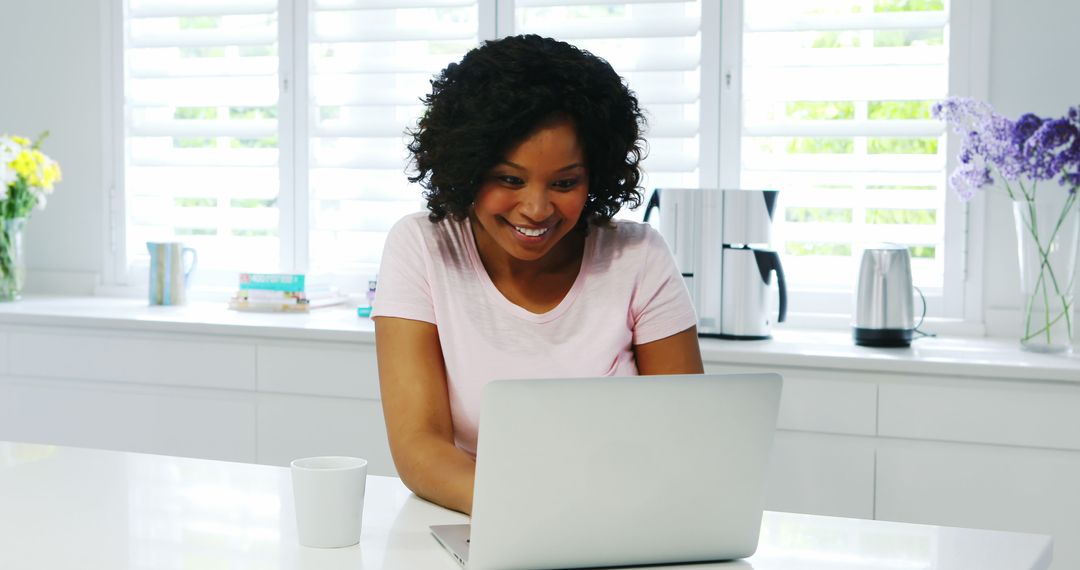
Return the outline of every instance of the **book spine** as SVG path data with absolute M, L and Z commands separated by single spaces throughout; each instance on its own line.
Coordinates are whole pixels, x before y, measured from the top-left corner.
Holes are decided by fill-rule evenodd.
M 305 291 L 305 276 L 302 274 L 285 274 L 241 273 L 239 280 L 241 290 L 259 290 L 301 292 Z

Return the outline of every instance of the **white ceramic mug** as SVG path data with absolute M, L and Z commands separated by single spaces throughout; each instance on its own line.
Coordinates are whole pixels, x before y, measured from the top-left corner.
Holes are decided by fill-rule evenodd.
M 360 538 L 368 461 L 359 458 L 335 456 L 298 459 L 291 462 L 292 480 L 299 541 L 304 546 L 323 548 L 345 547 L 357 544 Z

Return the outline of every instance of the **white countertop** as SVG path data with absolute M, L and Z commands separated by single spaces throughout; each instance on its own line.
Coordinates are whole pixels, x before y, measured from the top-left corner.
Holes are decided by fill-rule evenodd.
M 343 549 L 312 549 L 299 546 L 296 536 L 289 469 L 277 467 L 52 446 L 0 442 L 0 568 L 7 570 L 96 570 L 198 568 L 359 569 L 459 569 L 429 534 L 428 525 L 467 522 L 467 517 L 415 498 L 396 478 L 368 477 L 361 544 Z M 1049 536 L 766 512 L 758 552 L 751 558 L 730 563 L 662 567 L 691 569 L 728 568 L 831 570 L 860 569 L 1016 570 L 1048 568 L 1053 548 Z
M 854 346 L 847 331 L 812 331 L 777 327 L 773 339 L 764 341 L 733 341 L 701 339 L 702 353 L 707 363 L 789 366 L 1028 380 L 1080 382 L 1080 354 L 1064 355 L 1035 354 L 1020 350 L 1018 341 L 1010 339 L 947 337 L 918 339 L 907 349 L 883 349 Z M 369 319 L 357 317 L 355 308 L 342 306 L 317 309 L 307 314 L 253 313 L 228 310 L 225 303 L 194 302 L 184 306 L 149 306 L 144 299 L 97 297 L 29 297 L 17 302 L 0 303 L 0 324 L 109 329 L 132 331 L 369 343 L 375 342 L 373 324 Z

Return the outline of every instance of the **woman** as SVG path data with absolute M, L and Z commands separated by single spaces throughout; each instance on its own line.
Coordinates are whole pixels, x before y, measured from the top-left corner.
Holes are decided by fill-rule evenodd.
M 438 75 L 409 147 L 418 174 L 410 179 L 425 188 L 428 211 L 399 220 L 387 238 L 373 313 L 382 398 L 392 454 L 401 479 L 417 495 L 454 510 L 471 512 L 481 388 L 492 379 L 683 373 L 702 373 L 693 306 L 663 238 L 645 224 L 611 221 L 622 206 L 639 206 L 644 119 L 633 94 L 605 61 L 565 43 L 536 36 L 518 36 L 484 43 Z

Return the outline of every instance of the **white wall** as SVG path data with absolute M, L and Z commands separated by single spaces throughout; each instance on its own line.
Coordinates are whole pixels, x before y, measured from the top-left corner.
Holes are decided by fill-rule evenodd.
M 33 138 L 46 129 L 52 132 L 43 150 L 61 163 L 64 178 L 43 211 L 35 212 L 28 226 L 25 244 L 29 274 L 28 290 L 52 287 L 41 279 L 47 271 L 51 276 L 76 277 L 101 272 L 104 261 L 103 216 L 104 198 L 103 183 L 104 161 L 102 149 L 104 130 L 102 107 L 102 89 L 107 77 L 102 55 L 102 13 L 108 0 L 0 0 L 0 133 L 21 134 Z M 87 279 L 82 279 L 79 284 L 85 289 Z
M 45 211 L 36 213 L 27 234 L 28 263 L 31 274 L 30 290 L 54 287 L 57 283 L 42 278 L 61 272 L 77 272 L 60 276 L 77 277 L 79 272 L 98 273 L 104 272 L 105 155 L 101 147 L 105 136 L 101 96 L 108 77 L 102 54 L 102 14 L 111 0 L 0 0 L 0 132 L 33 134 L 48 128 L 54 132 L 45 150 L 61 162 L 66 176 Z M 1075 0 L 993 0 L 989 100 L 1001 112 L 1012 117 L 1028 111 L 1046 115 L 1060 115 L 1071 105 L 1080 104 L 1080 77 L 1068 63 L 1076 23 L 1080 21 L 1080 3 Z M 988 310 L 1017 308 L 1020 287 L 1015 268 L 1015 241 L 1010 204 L 1000 196 L 982 196 L 987 199 L 985 252 L 984 297 Z

